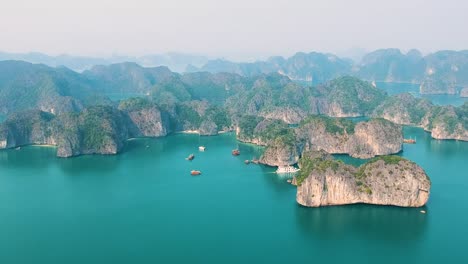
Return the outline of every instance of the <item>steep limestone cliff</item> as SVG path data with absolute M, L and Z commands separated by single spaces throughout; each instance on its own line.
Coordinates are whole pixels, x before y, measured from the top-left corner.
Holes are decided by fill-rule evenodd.
M 353 157 L 362 158 L 370 158 L 379 155 L 386 155 L 401 152 L 403 139 L 401 126 L 395 124 L 383 119 L 372 119 L 368 121 L 355 124 L 348 120 L 344 119 L 336 119 L 320 116 L 314 116 L 306 120 L 298 129 L 298 136 L 303 146 L 303 151 L 316 150 L 323 150 L 329 153 L 338 154 L 348 154 Z
M 38 111 L 30 111 L 16 114 L 0 125 L 0 148 L 11 148 L 23 145 L 36 144 L 48 144 L 57 146 L 57 157 L 68 157 L 86 154 L 115 154 L 121 151 L 129 137 L 146 136 L 161 136 L 167 134 L 168 128 L 159 111 L 153 107 L 143 108 L 138 111 L 125 112 L 110 106 L 93 106 L 79 113 L 69 113 L 56 116 L 49 113 Z
M 463 87 L 465 88 L 461 89 L 460 93 L 460 97 L 468 97 L 468 87 Z
M 279 137 L 268 145 L 265 150 L 259 161 L 263 164 L 271 166 L 285 166 L 295 164 L 298 162 L 300 155 L 300 150 L 298 146 L 293 142 L 288 142 L 283 138 Z
M 297 185 L 296 201 L 303 206 L 314 207 L 362 203 L 380 205 L 391 205 L 405 207 L 420 207 L 426 204 L 430 194 L 431 181 L 422 168 L 412 162 L 397 156 L 384 156 L 374 159 L 357 168 L 332 159 L 302 157 L 300 164 L 301 170 L 295 181 Z
M 436 139 L 452 139 L 459 140 L 468 141 L 468 101 L 463 105 L 458 107 L 448 106 L 435 106 L 426 114 L 421 123 L 421 126 L 427 131 L 431 132 L 431 136 Z
M 53 134 L 53 130 L 49 127 L 49 123 L 55 118 L 52 114 L 35 110 L 31 110 L 23 113 L 16 113 L 10 116 L 4 123 L 0 124 L 0 149 L 5 148 L 11 148 L 24 145 L 35 144 L 41 145 L 48 144 L 55 144 L 55 139 Z
M 383 101 L 373 112 L 372 116 L 386 119 L 398 124 L 409 125 L 421 127 L 430 132 L 432 137 L 436 139 L 453 139 L 468 141 L 468 101 L 463 105 L 458 107 L 450 106 L 437 106 L 425 99 L 416 98 L 409 94 L 401 94 L 396 96 L 390 97 Z
M 170 131 L 169 116 L 153 103 L 151 101 L 141 98 L 133 98 L 121 102 L 118 108 L 126 114 L 129 118 L 128 123 L 130 133 L 132 137 L 157 137 L 166 136 Z

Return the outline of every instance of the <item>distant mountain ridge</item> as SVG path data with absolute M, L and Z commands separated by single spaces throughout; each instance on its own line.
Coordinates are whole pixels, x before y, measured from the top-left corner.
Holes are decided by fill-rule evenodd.
M 399 82 L 420 84 L 420 94 L 460 94 L 462 89 L 468 87 L 468 51 L 440 51 L 423 56 L 419 51 L 414 49 L 404 53 L 397 49 L 380 49 L 364 55 L 361 60 L 357 62 L 328 53 L 311 52 L 309 53 L 299 52 L 288 58 L 277 56 L 271 57 L 267 60 L 251 62 L 235 62 L 223 59 L 210 60 L 205 56 L 176 53 L 170 53 L 137 57 L 121 56 L 115 56 L 108 58 L 83 57 L 66 55 L 50 56 L 40 53 L 17 54 L 0 52 L 0 60 L 22 60 L 34 63 L 41 63 L 52 67 L 63 66 L 79 72 L 96 70 L 96 66 L 101 65 L 105 66 L 120 63 L 130 62 L 146 67 L 152 67 L 167 66 L 171 71 L 180 73 L 187 72 L 233 73 L 247 77 L 253 77 L 261 74 L 278 73 L 296 81 L 306 82 L 310 84 L 321 84 L 340 76 L 351 75 L 370 81 L 383 82 Z
M 285 58 L 278 56 L 269 58 L 267 61 L 259 61 L 251 63 L 236 63 L 219 59 L 210 61 L 200 68 L 190 67 L 186 70 L 191 72 L 200 71 L 206 71 L 214 73 L 221 72 L 227 72 L 236 73 L 243 76 L 253 76 L 261 74 L 266 74 L 274 72 L 287 76 L 293 80 L 309 82 L 313 84 L 323 83 L 337 77 L 349 74 L 353 64 L 352 60 L 340 58 L 333 54 L 313 52 L 309 53 L 299 52 L 289 58 Z
M 107 65 L 126 62 L 134 62 L 146 67 L 167 66 L 173 71 L 178 72 L 183 72 L 188 65 L 193 65 L 200 66 L 207 62 L 208 58 L 204 56 L 179 53 L 152 54 L 138 57 L 132 56 L 119 56 L 115 55 L 110 57 L 102 57 L 74 56 L 65 54 L 56 56 L 52 56 L 37 52 L 23 53 L 14 53 L 0 52 L 0 61 L 5 60 L 19 60 L 34 63 L 44 64 L 53 67 L 64 66 L 78 72 L 88 70 L 97 65 Z
M 288 58 L 278 57 L 272 57 L 265 61 L 259 61 L 251 63 L 236 63 L 225 60 L 211 60 L 201 67 L 197 68 L 192 66 L 188 67 L 187 71 L 229 72 L 247 76 L 276 72 L 286 76 L 296 81 L 304 81 L 313 84 L 319 84 L 344 75 L 352 75 L 369 81 L 384 82 L 399 82 L 421 84 L 420 93 L 425 94 L 459 94 L 463 87 L 468 87 L 468 51 L 440 51 L 423 56 L 419 51 L 414 49 L 404 54 L 398 49 L 381 49 L 366 54 L 359 63 L 348 59 L 344 59 L 332 54 L 320 53 L 315 52 L 307 53 L 300 52 Z

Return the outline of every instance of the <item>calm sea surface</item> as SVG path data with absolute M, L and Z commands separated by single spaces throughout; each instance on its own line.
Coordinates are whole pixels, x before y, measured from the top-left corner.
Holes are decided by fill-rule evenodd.
M 274 173 L 274 169 L 256 165 L 245 165 L 242 160 L 260 156 L 261 148 L 240 144 L 241 156 L 233 157 L 229 152 L 238 146 L 233 133 L 212 137 L 201 137 L 194 135 L 176 135 L 158 139 L 141 139 L 129 141 L 123 154 L 112 156 L 84 156 L 68 159 L 55 158 L 55 148 L 33 147 L 0 151 L 0 263 L 225 263 L 368 263 L 468 263 L 468 142 L 432 140 L 428 134 L 417 128 L 405 128 L 405 136 L 416 138 L 419 143 L 405 146 L 401 155 L 419 163 L 432 179 L 431 199 L 425 209 L 428 214 L 421 214 L 419 209 L 359 205 L 318 208 L 304 208 L 295 203 L 296 188 Z M 200 169 L 204 174 L 195 178 L 188 174 L 191 169 Z M 356 164 L 360 161 L 344 156 L 338 157 Z M 191 162 L 184 160 L 192 152 L 197 157 Z M 198 145 L 206 145 L 206 152 L 197 152 Z
M 405 146 L 401 155 L 416 162 L 424 168 L 432 180 L 431 198 L 425 209 L 428 214 L 420 214 L 420 209 L 359 205 L 318 208 L 304 208 L 295 203 L 296 188 L 274 173 L 274 169 L 256 165 L 244 165 L 243 160 L 259 157 L 263 149 L 250 145 L 238 144 L 231 133 L 208 138 L 194 135 L 175 135 L 158 139 L 141 139 L 129 141 L 123 153 L 115 156 L 84 156 L 68 159 L 55 158 L 55 148 L 33 147 L 0 151 L 0 263 L 213 263 L 369 263 L 468 263 L 468 142 L 432 140 L 429 134 L 418 128 L 404 127 L 405 137 L 417 138 L 418 144 Z M 417 95 L 417 86 L 396 84 L 377 84 L 389 93 L 412 92 Z M 434 103 L 460 105 L 465 100 L 454 96 L 438 95 L 429 97 Z M 338 154 L 337 158 L 356 165 L 366 162 Z M 188 174 L 193 169 L 201 170 L 204 174 L 195 178 Z M 242 156 L 234 157 L 229 152 L 236 147 L 240 148 Z M 191 163 L 184 159 L 192 152 L 196 157 Z M 198 145 L 206 145 L 207 152 L 197 152 Z
M 407 92 L 412 94 L 416 97 L 425 98 L 431 101 L 435 104 L 440 105 L 452 105 L 457 106 L 462 105 L 466 101 L 468 101 L 468 98 L 463 98 L 458 95 L 443 95 L 445 94 L 437 95 L 423 95 L 419 94 L 419 84 L 401 83 L 388 83 L 378 82 L 377 87 L 387 92 L 388 94 L 393 95 Z

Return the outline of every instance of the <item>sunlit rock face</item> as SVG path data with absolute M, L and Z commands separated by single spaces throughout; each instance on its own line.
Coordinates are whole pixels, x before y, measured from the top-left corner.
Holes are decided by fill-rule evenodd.
M 315 164 L 310 166 L 303 165 L 301 169 L 305 174 L 296 179 L 297 189 L 296 199 L 299 204 L 309 207 L 314 207 L 362 203 L 380 205 L 389 205 L 405 207 L 420 207 L 426 204 L 429 198 L 431 183 L 429 178 L 422 168 L 410 161 L 397 157 L 391 156 L 387 156 L 382 158 L 371 161 L 358 168 L 333 160 L 314 160 Z M 386 161 L 387 157 L 391 161 Z

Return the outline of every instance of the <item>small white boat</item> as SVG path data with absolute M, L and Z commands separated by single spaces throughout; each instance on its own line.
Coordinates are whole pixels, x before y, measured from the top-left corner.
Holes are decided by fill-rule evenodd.
M 199 151 L 205 151 L 205 146 L 199 146 Z
M 298 172 L 301 169 L 296 168 L 292 166 L 279 166 L 277 170 L 276 171 L 277 174 L 290 174 Z

